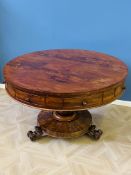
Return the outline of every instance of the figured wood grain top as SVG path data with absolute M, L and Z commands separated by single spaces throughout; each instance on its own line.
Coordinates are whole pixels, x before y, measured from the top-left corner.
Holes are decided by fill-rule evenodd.
M 47 50 L 43 51 L 40 51 L 27 54 L 18 57 L 10 61 L 5 65 L 4 70 L 4 76 L 6 81 L 19 88 L 27 91 L 31 91 L 38 94 L 63 94 L 82 94 L 94 91 L 98 91 L 102 89 L 107 88 L 123 81 L 127 75 L 127 66 L 121 61 L 115 57 L 93 51 L 83 50 Z

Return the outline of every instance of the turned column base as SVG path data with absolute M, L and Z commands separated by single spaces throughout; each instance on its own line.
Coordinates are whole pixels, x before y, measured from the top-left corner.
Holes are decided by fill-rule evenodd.
M 96 140 L 99 139 L 102 134 L 102 131 L 99 129 L 97 130 L 95 125 L 92 125 L 92 117 L 88 110 L 85 110 L 81 111 L 63 111 L 61 112 L 57 111 L 53 112 L 47 111 L 41 111 L 38 116 L 37 123 L 38 121 L 38 126 L 35 127 L 35 131 L 28 131 L 27 136 L 33 141 L 39 139 L 44 136 L 49 136 L 59 138 L 72 138 L 81 136 L 85 134 L 91 138 Z

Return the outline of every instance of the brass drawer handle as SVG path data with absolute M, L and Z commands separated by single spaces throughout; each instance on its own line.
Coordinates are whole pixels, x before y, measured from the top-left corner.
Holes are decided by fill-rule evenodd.
M 86 101 L 82 101 L 82 105 L 85 106 L 87 105 L 87 102 Z

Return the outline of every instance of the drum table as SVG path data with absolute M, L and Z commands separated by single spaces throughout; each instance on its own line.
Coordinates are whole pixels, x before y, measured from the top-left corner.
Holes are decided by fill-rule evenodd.
M 99 139 L 102 133 L 101 129 L 96 129 L 96 125 L 92 125 L 92 118 L 90 113 L 87 109 L 104 105 L 109 103 L 118 98 L 122 93 L 125 88 L 124 83 L 127 73 L 127 66 L 123 62 L 112 56 L 93 51 L 83 50 L 63 50 L 59 49 L 57 50 L 49 50 L 34 52 L 20 56 L 8 62 L 4 68 L 4 74 L 6 89 L 9 95 L 18 101 L 31 106 L 42 109 L 37 118 L 37 125 L 34 131 L 28 131 L 27 136 L 33 141 L 47 135 L 50 136 L 60 138 L 71 138 L 80 136 L 85 134 L 94 139 Z

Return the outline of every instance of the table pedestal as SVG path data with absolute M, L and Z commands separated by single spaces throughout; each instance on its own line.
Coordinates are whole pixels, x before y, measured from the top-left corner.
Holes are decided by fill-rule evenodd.
M 35 127 L 35 131 L 28 131 L 27 136 L 33 141 L 39 139 L 44 136 L 49 136 L 59 138 L 71 138 L 78 137 L 85 134 L 92 138 L 93 139 L 99 139 L 102 134 L 102 132 L 100 129 L 96 129 L 96 125 L 92 125 L 92 117 L 89 111 L 87 110 L 83 110 L 81 111 L 56 111 L 52 112 L 48 111 L 42 111 L 39 113 L 37 121 L 38 121 L 38 126 Z

